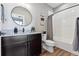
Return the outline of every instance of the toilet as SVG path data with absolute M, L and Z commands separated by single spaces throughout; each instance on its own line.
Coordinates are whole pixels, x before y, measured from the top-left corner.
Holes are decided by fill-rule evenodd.
M 55 45 L 54 44 L 55 42 L 51 40 L 47 40 L 47 34 L 42 34 L 42 45 L 43 49 L 44 49 L 51 53 L 54 51 L 54 47 Z

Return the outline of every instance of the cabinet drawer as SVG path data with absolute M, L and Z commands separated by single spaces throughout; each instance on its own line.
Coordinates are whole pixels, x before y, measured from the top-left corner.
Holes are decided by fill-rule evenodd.
M 16 44 L 18 44 L 26 41 L 27 37 L 28 36 L 11 36 L 13 37 L 9 36 L 11 37 L 4 37 L 0 38 L 3 40 L 1 40 L 3 44 L 3 46 L 11 45 Z

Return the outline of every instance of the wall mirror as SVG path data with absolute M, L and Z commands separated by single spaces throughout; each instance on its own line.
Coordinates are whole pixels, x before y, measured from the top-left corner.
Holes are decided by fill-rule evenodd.
M 26 26 L 30 24 L 32 21 L 32 16 L 30 12 L 25 8 L 20 6 L 16 6 L 18 7 L 15 7 L 12 9 L 11 16 L 13 20 L 16 24 L 25 26 L 26 24 Z

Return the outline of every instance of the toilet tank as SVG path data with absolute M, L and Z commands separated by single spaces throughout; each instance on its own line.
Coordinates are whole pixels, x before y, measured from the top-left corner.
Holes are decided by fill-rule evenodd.
M 45 41 L 47 37 L 47 34 L 42 34 L 42 40 Z

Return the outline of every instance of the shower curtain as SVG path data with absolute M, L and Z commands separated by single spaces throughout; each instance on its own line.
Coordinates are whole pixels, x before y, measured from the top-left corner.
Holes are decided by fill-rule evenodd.
M 73 44 L 74 48 L 72 48 L 76 51 L 79 51 L 79 18 L 77 18 L 76 23 L 75 34 L 75 41 L 74 39 Z
M 48 15 L 47 24 L 47 40 L 53 40 L 53 34 L 52 23 L 52 15 L 50 15 L 49 17 Z

